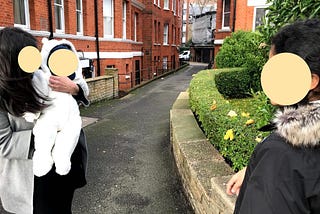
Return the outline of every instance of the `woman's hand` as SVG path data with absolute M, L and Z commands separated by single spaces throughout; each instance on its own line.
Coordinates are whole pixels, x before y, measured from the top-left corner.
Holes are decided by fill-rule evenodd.
M 226 193 L 229 195 L 234 195 L 234 194 L 238 195 L 244 179 L 246 170 L 246 167 L 243 168 L 243 169 L 239 171 L 235 174 L 232 177 L 228 182 L 227 184 Z
M 79 91 L 79 89 L 78 85 L 71 80 L 67 77 L 57 76 L 51 76 L 49 80 L 49 85 L 52 89 L 54 91 L 62 92 L 66 93 L 70 93 L 72 95 L 77 95 Z

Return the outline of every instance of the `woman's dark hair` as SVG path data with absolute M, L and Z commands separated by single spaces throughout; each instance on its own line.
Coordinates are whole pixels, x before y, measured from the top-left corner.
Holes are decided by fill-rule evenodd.
M 47 99 L 38 94 L 32 84 L 32 74 L 24 72 L 20 67 L 18 63 L 18 57 L 19 53 L 24 47 L 29 46 L 37 47 L 37 40 L 29 33 L 18 28 L 8 27 L 0 30 L 0 110 L 9 112 L 11 114 L 17 116 L 22 116 L 26 112 L 30 112 L 35 113 L 40 111 L 47 106 L 42 101 Z
M 271 43 L 275 54 L 286 52 L 295 54 L 303 58 L 308 65 L 312 73 L 317 74 L 320 78 L 320 19 L 309 19 L 304 21 L 297 21 L 291 24 L 285 26 L 280 29 L 278 33 L 271 39 Z M 316 96 L 320 97 L 319 84 L 318 87 L 308 94 L 308 97 L 312 96 Z

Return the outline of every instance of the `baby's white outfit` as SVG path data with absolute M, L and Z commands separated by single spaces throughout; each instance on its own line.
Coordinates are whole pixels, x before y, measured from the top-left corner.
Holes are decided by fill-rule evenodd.
M 64 44 L 68 45 L 75 54 L 77 53 L 72 43 L 66 40 L 43 40 L 43 46 L 41 51 L 42 59 L 41 70 L 39 70 L 34 73 L 33 82 L 34 86 L 39 93 L 48 96 L 49 100 L 48 102 L 49 106 L 42 111 L 33 128 L 35 151 L 33 157 L 33 171 L 36 176 L 42 176 L 47 174 L 55 163 L 56 172 L 61 175 L 65 175 L 71 170 L 71 156 L 77 144 L 80 133 L 82 121 L 80 116 L 79 107 L 76 101 L 71 94 L 54 91 L 48 86 L 51 73 L 47 63 L 49 54 L 52 49 L 58 45 Z M 87 96 L 89 92 L 87 85 L 82 76 L 82 70 L 79 63 L 78 69 L 75 72 L 75 78 L 73 81 L 79 85 L 83 91 L 85 96 Z

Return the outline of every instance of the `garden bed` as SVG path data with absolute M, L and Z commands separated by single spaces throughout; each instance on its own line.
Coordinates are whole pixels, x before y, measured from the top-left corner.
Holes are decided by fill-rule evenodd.
M 261 126 L 268 124 L 272 114 L 273 109 L 268 103 L 266 96 L 262 92 L 254 93 L 251 97 L 243 99 L 225 99 L 218 91 L 215 84 L 214 76 L 222 72 L 230 72 L 230 69 L 215 69 L 213 70 L 204 70 L 195 75 L 190 84 L 189 92 L 190 94 L 190 106 L 207 138 L 221 154 L 235 171 L 236 171 L 247 165 L 249 159 L 256 144 L 262 140 L 268 133 L 262 132 L 258 130 Z

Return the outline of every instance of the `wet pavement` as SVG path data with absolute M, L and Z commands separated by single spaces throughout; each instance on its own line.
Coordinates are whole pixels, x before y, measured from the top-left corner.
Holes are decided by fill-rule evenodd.
M 202 64 L 187 67 L 183 70 L 152 82 L 134 91 L 125 97 L 117 100 L 107 101 L 92 105 L 89 109 L 83 109 L 82 115 L 88 117 L 99 118 L 98 122 L 86 127 L 85 131 L 87 136 L 90 156 L 88 174 L 88 185 L 76 192 L 74 202 L 74 213 L 93 213 L 102 214 L 125 213 L 154 214 L 158 213 L 169 214 L 184 214 L 193 213 L 192 209 L 188 203 L 183 191 L 176 169 L 170 143 L 170 135 L 169 112 L 170 108 L 181 91 L 185 91 L 188 87 L 193 74 L 205 68 Z

